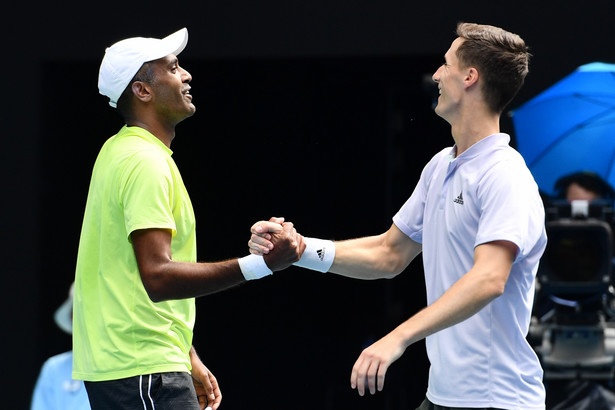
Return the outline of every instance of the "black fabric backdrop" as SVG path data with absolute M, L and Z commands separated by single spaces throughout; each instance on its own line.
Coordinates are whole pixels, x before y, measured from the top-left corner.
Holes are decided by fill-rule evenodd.
M 3 246 L 6 373 L 10 375 L 6 408 L 27 408 L 36 375 L 45 357 L 70 349 L 70 338 L 54 326 L 52 312 L 65 298 L 72 277 L 82 213 L 91 167 L 101 143 L 121 126 L 120 120 L 96 90 L 97 69 L 106 45 L 132 35 L 163 36 L 185 25 L 191 38 L 179 61 L 193 74 L 193 94 L 198 113 L 178 126 L 174 155 L 196 207 L 200 260 L 216 260 L 245 254 L 249 226 L 256 220 L 274 215 L 285 215 L 306 235 L 339 239 L 384 232 L 393 214 L 410 194 L 425 162 L 436 152 L 452 142 L 447 124 L 432 113 L 430 96 L 424 88 L 424 77 L 435 71 L 452 39 L 456 22 L 463 20 L 499 25 L 523 35 L 535 55 L 526 85 L 513 104 L 514 108 L 582 64 L 593 61 L 614 62 L 611 28 L 614 5 L 610 0 L 579 2 L 558 1 L 501 3 L 489 1 L 426 3 L 402 1 L 273 1 L 253 3 L 247 1 L 162 3 L 121 2 L 92 5 L 81 3 L 11 4 L 6 10 L 2 116 L 5 131 L 1 162 L 5 174 Z M 390 281 L 362 282 L 295 269 L 199 301 L 195 345 L 220 380 L 224 394 L 223 409 L 257 409 L 409 409 L 418 404 L 425 393 L 427 368 L 423 344 L 412 346 L 392 368 L 384 391 L 372 398 L 360 398 L 348 387 L 351 367 L 363 346 L 375 340 L 424 305 L 421 264 L 417 260 L 402 276 Z M 504 131 L 512 132 L 508 116 L 502 122 Z

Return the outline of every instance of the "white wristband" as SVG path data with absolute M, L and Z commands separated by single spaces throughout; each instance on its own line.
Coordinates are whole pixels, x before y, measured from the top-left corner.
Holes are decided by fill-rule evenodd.
M 335 245 L 333 241 L 329 240 L 324 240 L 316 238 L 312 238 L 304 237 L 304 242 L 307 244 L 300 260 L 294 263 L 294 265 L 305 268 L 322 272 L 328 272 L 332 265 L 335 257 Z
M 272 274 L 273 273 L 266 264 L 263 257 L 258 255 L 251 254 L 249 255 L 238 259 L 239 264 L 241 271 L 244 276 L 246 280 L 252 280 L 259 279 Z

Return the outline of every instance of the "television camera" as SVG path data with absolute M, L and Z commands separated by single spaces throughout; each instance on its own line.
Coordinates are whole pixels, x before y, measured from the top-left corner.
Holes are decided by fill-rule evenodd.
M 528 338 L 539 356 L 545 373 L 544 380 L 567 379 L 600 380 L 613 380 L 615 365 L 615 312 L 614 306 L 615 292 L 613 285 L 613 228 L 615 220 L 612 201 L 562 201 L 549 202 L 546 206 L 546 229 L 548 242 L 537 273 L 535 305 Z

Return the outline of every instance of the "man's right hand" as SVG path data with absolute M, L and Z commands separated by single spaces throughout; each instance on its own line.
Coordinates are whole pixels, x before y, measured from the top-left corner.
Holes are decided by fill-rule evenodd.
M 298 234 L 292 223 L 286 222 L 282 224 L 282 228 L 280 232 L 268 233 L 272 246 L 267 253 L 263 255 L 267 265 L 273 272 L 285 269 L 301 258 L 306 246 L 301 235 Z
M 274 244 L 272 241 L 272 234 L 278 234 L 282 232 L 283 229 L 284 217 L 273 217 L 268 221 L 260 221 L 255 223 L 251 228 L 251 237 L 248 243 L 250 253 L 257 255 L 264 255 L 269 253 L 274 248 Z

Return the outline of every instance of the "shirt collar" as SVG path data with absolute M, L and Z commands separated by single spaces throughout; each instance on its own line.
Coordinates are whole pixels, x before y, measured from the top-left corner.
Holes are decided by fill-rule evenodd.
M 150 142 L 155 145 L 156 145 L 162 149 L 170 155 L 174 152 L 168 147 L 158 138 L 154 135 L 145 129 L 137 126 L 130 126 L 124 125 L 120 132 L 121 133 L 131 133 L 140 137 Z
M 463 163 L 483 153 L 492 151 L 495 147 L 508 146 L 510 141 L 510 136 L 505 133 L 498 133 L 487 136 L 475 143 L 458 156 L 455 156 L 457 149 L 456 144 L 452 147 L 448 155 L 449 162 L 454 162 Z

